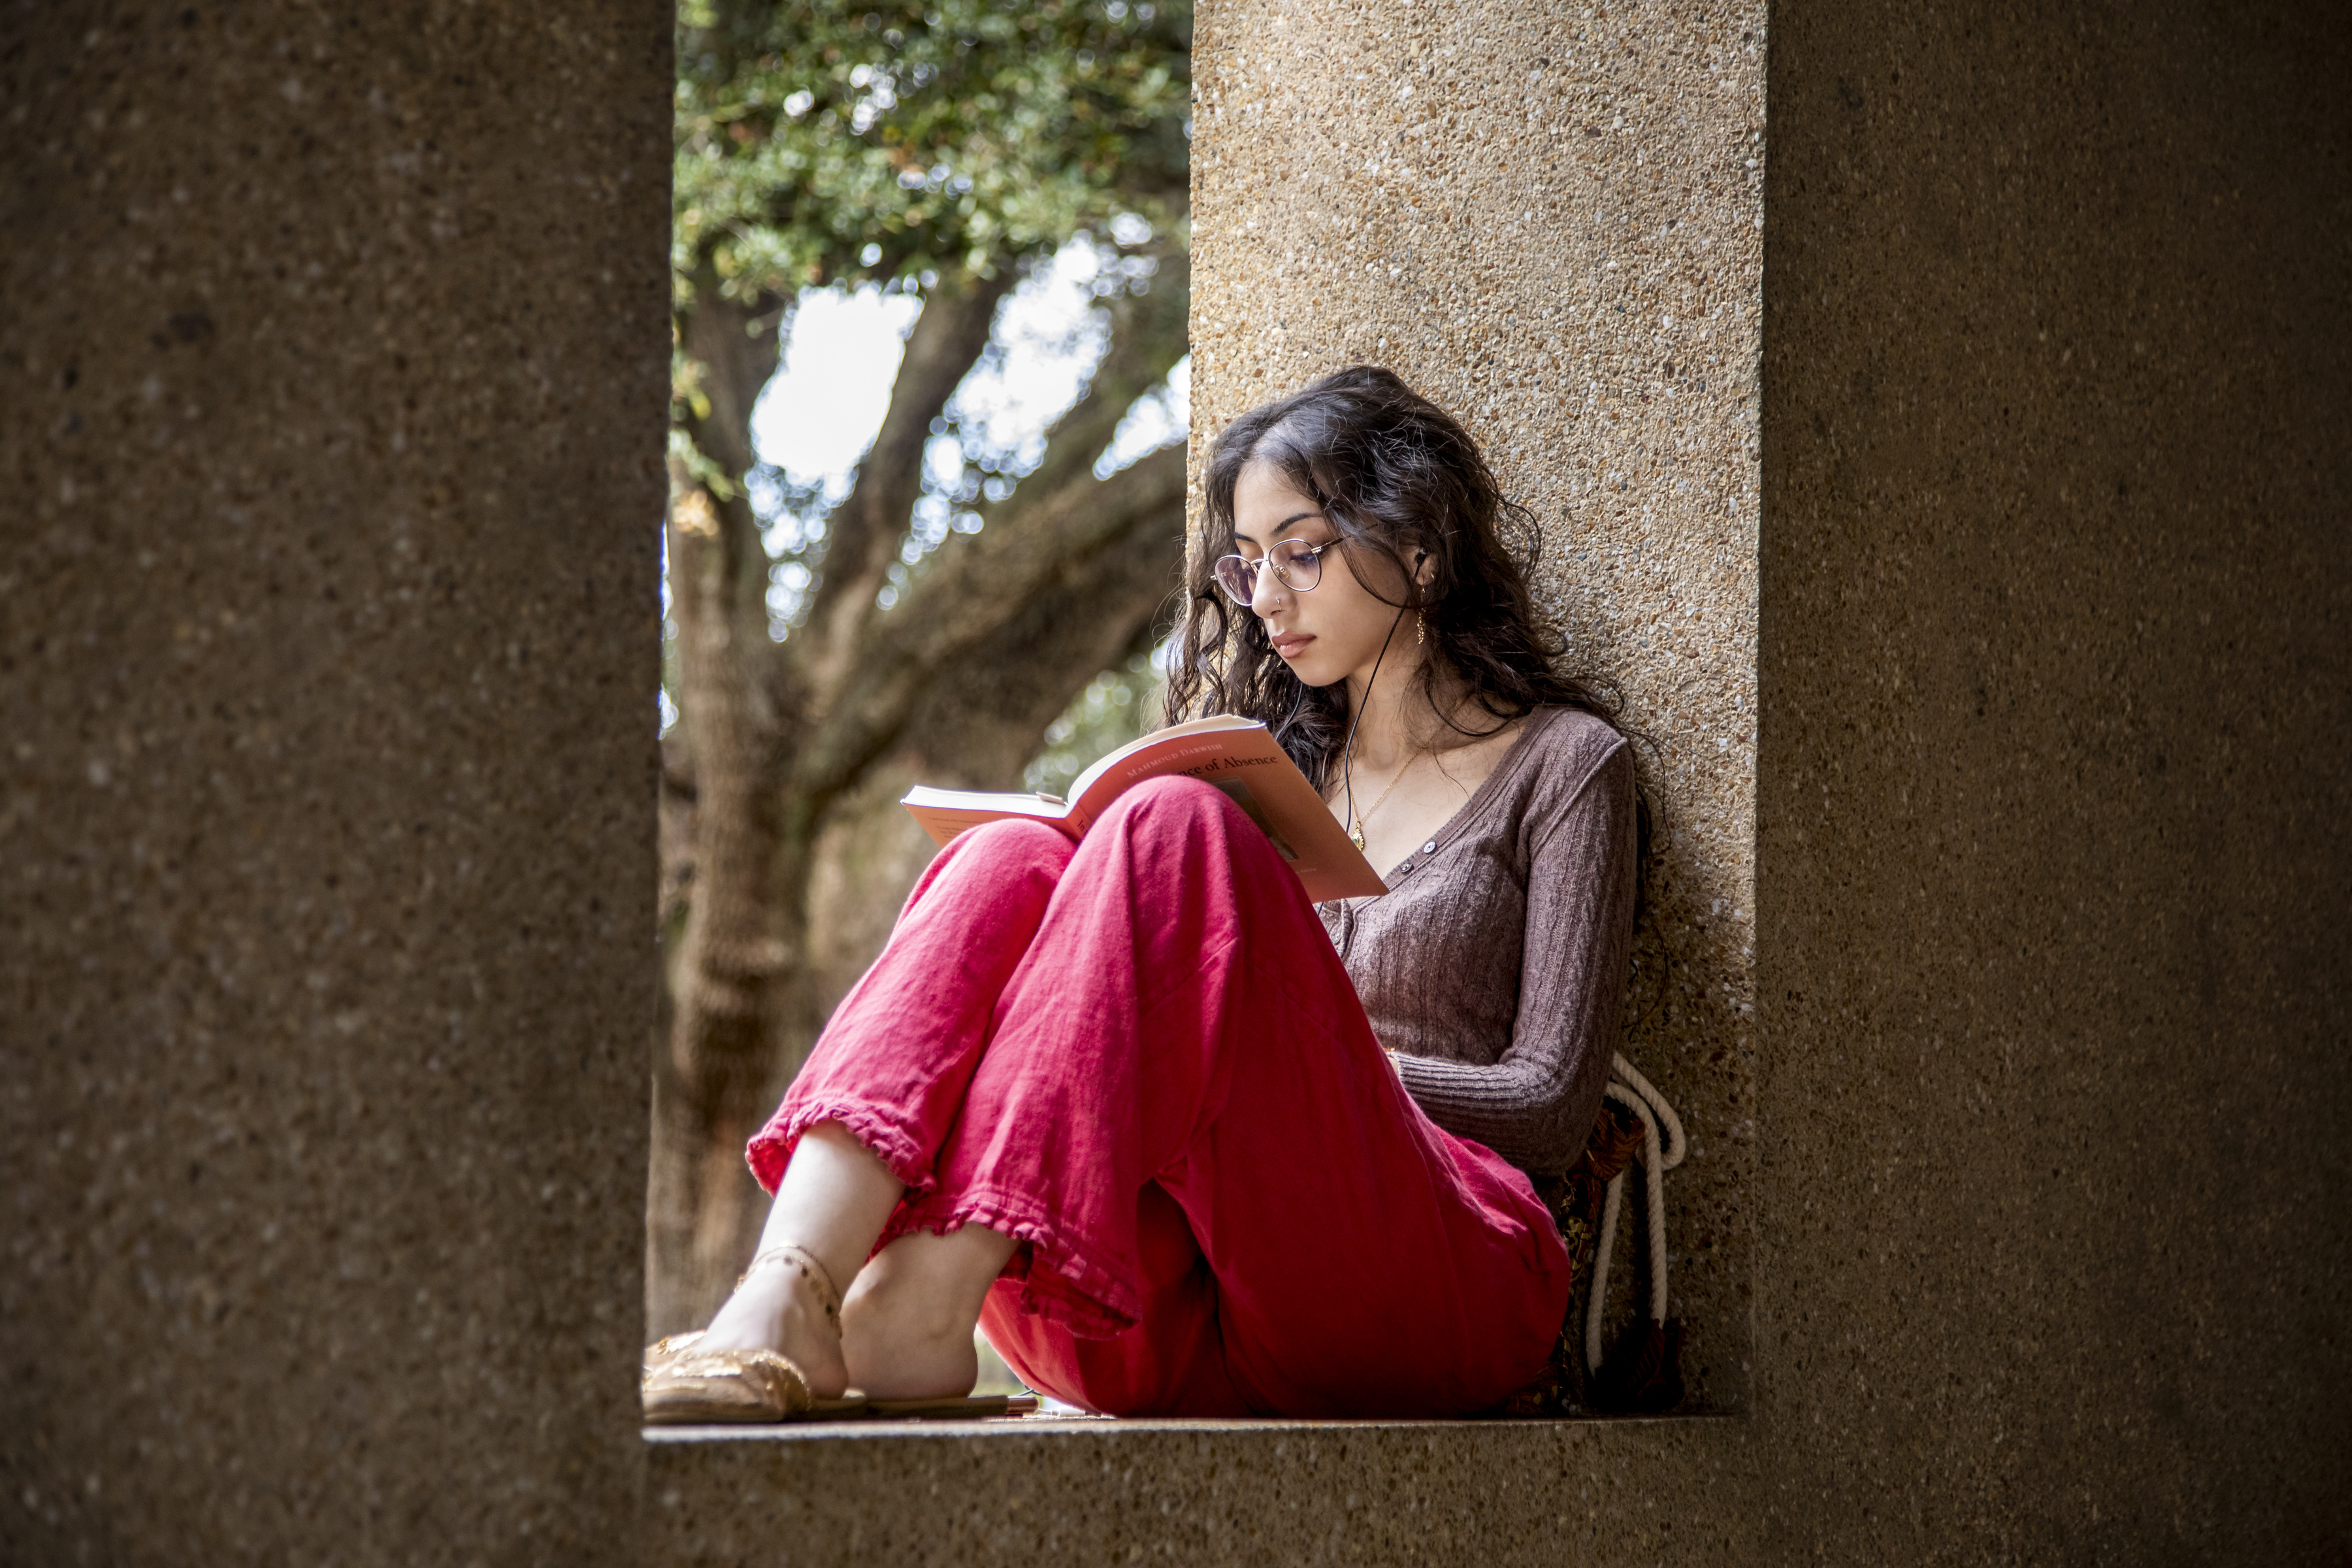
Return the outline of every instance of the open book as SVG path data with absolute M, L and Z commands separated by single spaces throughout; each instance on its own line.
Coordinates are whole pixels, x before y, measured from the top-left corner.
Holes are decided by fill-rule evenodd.
M 1219 715 L 1156 731 L 1102 758 L 1073 782 L 1068 801 L 1042 794 L 961 792 L 917 785 L 901 803 L 941 846 L 969 827 L 1008 817 L 1025 817 L 1049 824 L 1074 839 L 1080 838 L 1124 790 L 1150 779 L 1176 773 L 1198 778 L 1226 794 L 1266 836 L 1314 901 L 1381 894 L 1385 885 L 1305 777 L 1261 722 Z

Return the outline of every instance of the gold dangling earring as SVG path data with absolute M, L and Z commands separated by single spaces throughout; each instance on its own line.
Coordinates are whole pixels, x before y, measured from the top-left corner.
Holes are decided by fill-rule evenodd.
M 1416 611 L 1416 647 L 1424 646 L 1425 640 L 1424 617 L 1421 612 Z

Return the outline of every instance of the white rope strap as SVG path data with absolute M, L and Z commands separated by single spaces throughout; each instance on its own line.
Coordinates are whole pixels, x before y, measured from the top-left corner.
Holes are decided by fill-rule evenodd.
M 1645 1186 L 1651 1265 L 1651 1317 L 1663 1327 L 1668 1312 L 1668 1258 L 1665 1235 L 1664 1173 L 1682 1163 L 1688 1145 L 1680 1119 L 1661 1093 L 1619 1053 L 1613 1058 L 1612 1081 L 1605 1086 L 1604 1097 L 1625 1107 L 1640 1120 L 1644 1132 L 1640 1159 L 1646 1168 Z M 1592 1262 L 1592 1279 L 1585 1328 L 1585 1355 L 1588 1372 L 1597 1373 L 1602 1363 L 1601 1341 L 1611 1259 L 1621 1205 L 1624 1174 L 1622 1171 L 1607 1184 L 1602 1216 Z

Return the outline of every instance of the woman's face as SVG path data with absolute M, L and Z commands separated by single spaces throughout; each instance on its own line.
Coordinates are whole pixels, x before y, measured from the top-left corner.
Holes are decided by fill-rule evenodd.
M 1250 611 L 1260 619 L 1276 651 L 1305 685 L 1320 688 L 1352 676 L 1367 681 L 1384 639 L 1390 640 L 1384 667 L 1402 670 L 1416 661 L 1412 627 L 1400 624 L 1399 605 L 1374 595 L 1358 577 L 1359 571 L 1381 584 L 1390 601 L 1402 600 L 1405 585 L 1392 563 L 1375 551 L 1337 542 L 1342 536 L 1310 498 L 1297 490 L 1273 463 L 1249 463 L 1237 478 L 1234 497 L 1234 552 L 1255 563 L 1283 541 L 1296 540 L 1310 546 L 1332 545 L 1318 557 L 1321 573 L 1313 589 L 1300 593 L 1285 586 L 1271 569 L 1259 569 Z

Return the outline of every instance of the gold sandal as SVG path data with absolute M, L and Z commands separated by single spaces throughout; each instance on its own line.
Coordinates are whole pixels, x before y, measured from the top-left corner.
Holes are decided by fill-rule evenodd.
M 769 1349 L 698 1350 L 702 1334 L 698 1331 L 666 1337 L 646 1349 L 641 1394 L 646 1425 L 686 1425 L 763 1423 L 791 1420 L 844 1402 L 815 1399 L 803 1371 L 781 1352 Z M 758 1254 L 741 1279 L 771 1260 L 790 1261 L 815 1290 L 828 1320 L 838 1324 L 841 1297 L 822 1263 L 804 1248 L 786 1244 Z

